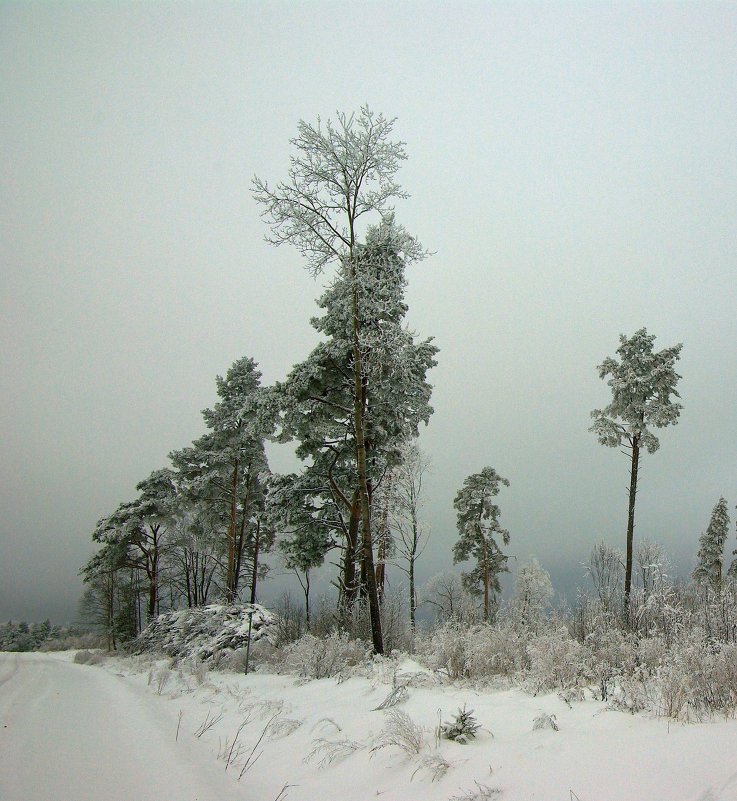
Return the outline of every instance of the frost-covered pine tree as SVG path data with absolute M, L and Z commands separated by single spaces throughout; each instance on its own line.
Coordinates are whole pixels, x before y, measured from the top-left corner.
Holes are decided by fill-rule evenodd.
M 305 597 L 306 623 L 310 626 L 310 575 L 312 570 L 321 566 L 324 562 L 326 554 L 337 545 L 332 535 L 336 525 L 334 506 L 321 501 L 321 487 L 313 484 L 314 474 L 308 470 L 298 474 L 274 475 L 269 483 L 266 505 L 267 518 L 278 533 L 278 547 L 283 555 L 286 567 L 293 570 L 299 581 Z
M 727 572 L 727 576 L 733 580 L 737 581 L 737 548 L 731 553 L 735 557 L 732 561 Z M 736 523 L 737 521 L 737 515 L 736 517 Z M 735 508 L 737 511 L 737 506 Z
M 722 577 L 725 543 L 728 536 L 730 521 L 728 513 L 726 500 L 722 496 L 713 508 L 707 530 L 700 535 L 699 548 L 697 557 L 698 563 L 693 572 L 693 578 L 697 583 L 709 586 L 716 590 L 720 589 L 722 582 Z
M 595 423 L 588 429 L 596 434 L 600 443 L 609 447 L 624 447 L 630 450 L 630 480 L 628 500 L 628 519 L 626 537 L 626 558 L 624 592 L 625 606 L 629 603 L 632 581 L 634 517 L 640 456 L 643 446 L 651 454 L 659 449 L 659 441 L 650 428 L 660 428 L 677 423 L 682 405 L 671 399 L 680 397 L 675 387 L 680 377 L 673 368 L 680 355 L 682 343 L 658 352 L 653 351 L 655 337 L 642 328 L 629 337 L 620 335 L 619 360 L 607 357 L 598 368 L 600 378 L 609 377 L 608 383 L 612 391 L 612 402 L 602 410 L 596 409 L 590 413 Z
M 383 219 L 395 199 L 407 196 L 393 178 L 406 155 L 402 143 L 391 138 L 394 122 L 363 107 L 357 115 L 338 114 L 337 122 L 318 120 L 316 126 L 300 120 L 297 137 L 290 142 L 295 149 L 287 180 L 272 186 L 257 177 L 253 180 L 254 198 L 264 207 L 263 216 L 272 228 L 270 240 L 274 245 L 293 244 L 308 261 L 308 268 L 316 275 L 332 264 L 336 265 L 340 276 L 349 282 L 350 291 L 346 298 L 350 324 L 351 362 L 349 375 L 352 383 L 351 412 L 357 476 L 358 506 L 360 510 L 373 644 L 378 653 L 384 652 L 378 596 L 374 572 L 370 512 L 370 490 L 366 446 L 367 437 L 365 393 L 368 385 L 365 380 L 359 268 L 360 226 L 368 213 Z
M 264 448 L 264 437 L 271 425 L 261 403 L 265 392 L 260 386 L 261 374 L 254 359 L 244 357 L 234 362 L 224 376 L 216 376 L 217 393 L 220 399 L 212 409 L 204 409 L 202 414 L 209 431 L 186 448 L 171 453 L 170 458 L 178 472 L 179 485 L 188 500 L 208 506 L 219 513 L 226 532 L 223 591 L 226 602 L 233 603 L 238 596 L 241 580 L 249 558 L 251 571 L 251 595 L 254 602 L 259 555 L 272 546 L 274 534 L 263 525 L 265 482 L 269 470 Z
M 468 476 L 455 497 L 454 507 L 457 511 L 457 527 L 460 536 L 453 549 L 454 564 L 472 557 L 476 559 L 476 567 L 464 576 L 469 586 L 482 586 L 484 602 L 484 619 L 489 621 L 490 607 L 490 592 L 500 593 L 501 589 L 498 576 L 502 572 L 508 572 L 507 563 L 508 557 L 503 554 L 498 543 L 500 537 L 505 545 L 510 541 L 509 532 L 501 527 L 499 520 L 500 508 L 492 499 L 499 493 L 500 485 L 509 486 L 509 481 L 501 476 L 491 467 L 485 467 L 481 472 Z
M 374 650 L 384 652 L 373 552 L 371 513 L 370 447 L 374 437 L 370 412 L 374 385 L 369 378 L 370 362 L 395 348 L 396 342 L 384 336 L 386 314 L 394 311 L 385 307 L 378 318 L 365 312 L 383 298 L 381 279 L 399 251 L 403 262 L 416 260 L 425 256 L 421 246 L 392 223 L 391 214 L 393 201 L 406 196 L 394 177 L 406 155 L 403 143 L 392 138 L 394 121 L 363 107 L 358 114 L 337 114 L 337 121 L 319 121 L 314 125 L 300 120 L 287 180 L 272 186 L 257 177 L 253 180 L 254 196 L 271 228 L 270 242 L 277 245 L 291 243 L 307 260 L 309 269 L 316 275 L 333 265 L 343 289 L 344 316 L 348 324 L 342 332 L 350 344 L 350 359 L 347 370 L 341 361 L 337 366 L 349 383 L 351 392 L 345 410 L 350 416 L 350 437 L 354 450 L 357 497 L 346 496 L 345 501 L 360 510 L 363 570 L 370 613 Z M 383 239 L 392 238 L 383 258 L 362 239 L 372 217 L 376 223 L 373 228 Z M 395 376 L 385 373 L 385 381 L 390 383 Z
M 172 470 L 165 468 L 152 472 L 149 477 L 137 485 L 139 496 L 133 501 L 120 504 L 114 513 L 99 520 L 93 535 L 94 540 L 105 545 L 114 545 L 120 548 L 125 555 L 126 566 L 136 570 L 142 570 L 146 577 L 147 587 L 146 617 L 148 621 L 159 613 L 159 599 L 161 564 L 167 536 L 172 524 L 176 492 L 175 475 Z

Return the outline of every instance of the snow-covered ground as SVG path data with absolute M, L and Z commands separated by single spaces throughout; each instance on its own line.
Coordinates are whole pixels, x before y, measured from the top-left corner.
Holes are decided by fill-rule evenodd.
M 608 709 L 604 702 L 590 700 L 566 702 L 554 694 L 534 697 L 515 689 L 490 691 L 440 684 L 409 660 L 399 664 L 398 681 L 409 681 L 407 698 L 390 710 L 375 710 L 391 691 L 394 671 L 385 664 L 371 676 L 303 682 L 286 675 L 211 673 L 141 658 L 108 660 L 101 666 L 73 664 L 71 654 L 5 654 L 0 654 L 0 801 L 305 801 L 439 801 L 492 798 L 527 801 L 737 801 L 737 720 L 684 724 Z M 466 704 L 483 728 L 467 746 L 435 737 L 435 728 Z M 415 727 L 417 754 L 393 744 L 376 748 L 397 709 L 406 714 Z M 559 729 L 533 730 L 534 719 L 553 714 Z

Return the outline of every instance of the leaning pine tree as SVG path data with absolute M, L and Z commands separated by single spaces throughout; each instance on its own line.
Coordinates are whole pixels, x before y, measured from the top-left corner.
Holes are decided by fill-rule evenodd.
M 721 588 L 725 542 L 728 536 L 730 522 L 725 498 L 721 497 L 713 509 L 707 529 L 700 537 L 697 559 L 698 563 L 693 572 L 693 579 L 701 585 L 708 586 L 717 591 Z
M 406 157 L 403 143 L 392 139 L 393 121 L 363 107 L 358 114 L 339 114 L 336 122 L 299 123 L 297 137 L 290 142 L 295 149 L 287 180 L 272 186 L 258 178 L 253 179 L 254 197 L 263 207 L 263 216 L 271 227 L 270 243 L 280 245 L 287 242 L 293 245 L 306 257 L 310 271 L 317 276 L 332 264 L 336 268 L 338 281 L 344 282 L 349 323 L 350 357 L 349 373 L 351 385 L 350 412 L 356 476 L 356 501 L 361 523 L 361 542 L 374 650 L 379 653 L 384 652 L 373 554 L 370 507 L 370 481 L 367 448 L 371 435 L 367 428 L 372 388 L 365 363 L 367 355 L 367 333 L 372 351 L 377 349 L 376 338 L 366 328 L 367 321 L 362 309 L 369 297 L 363 290 L 366 273 L 362 268 L 362 257 L 366 252 L 360 240 L 365 229 L 364 224 L 372 218 L 380 224 L 388 221 L 394 200 L 407 196 L 393 179 L 401 163 Z M 404 260 L 420 259 L 424 252 L 415 241 L 405 235 L 402 246 Z
M 610 447 L 626 447 L 630 453 L 630 479 L 628 499 L 628 519 L 626 537 L 626 560 L 624 594 L 625 604 L 628 608 L 632 581 L 634 519 L 639 465 L 642 447 L 652 454 L 659 449 L 659 440 L 651 431 L 651 427 L 660 428 L 677 423 L 682 405 L 671 399 L 679 396 L 675 388 L 680 377 L 673 368 L 680 355 L 682 343 L 658 352 L 653 351 L 655 337 L 642 328 L 629 337 L 620 335 L 619 361 L 608 356 L 597 369 L 601 379 L 609 377 L 608 383 L 612 391 L 612 402 L 602 410 L 597 409 L 590 412 L 594 422 L 589 430 L 596 434 L 600 443 Z

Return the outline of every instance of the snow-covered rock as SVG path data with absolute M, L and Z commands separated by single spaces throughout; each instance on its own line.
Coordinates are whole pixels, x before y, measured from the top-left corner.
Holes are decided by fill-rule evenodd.
M 183 658 L 194 656 L 204 661 L 209 660 L 214 654 L 226 650 L 235 650 L 246 646 L 249 636 L 249 616 L 252 616 L 251 627 L 251 642 L 270 636 L 270 630 L 276 622 L 275 616 L 259 604 L 244 604 L 230 605 L 214 604 L 202 607 L 188 608 L 162 614 L 150 623 L 133 643 L 131 649 L 134 654 L 146 652 L 160 652 L 172 657 Z

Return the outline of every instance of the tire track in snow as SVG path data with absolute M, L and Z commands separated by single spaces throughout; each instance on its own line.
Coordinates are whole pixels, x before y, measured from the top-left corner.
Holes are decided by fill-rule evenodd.
M 75 664 L 41 654 L 22 654 L 0 690 L 0 800 L 5 801 L 161 801 L 247 801 L 250 788 L 222 772 L 209 754 L 192 743 L 175 742 L 175 732 L 165 708 L 154 697 L 140 693 L 122 677 L 114 676 L 99 668 Z

